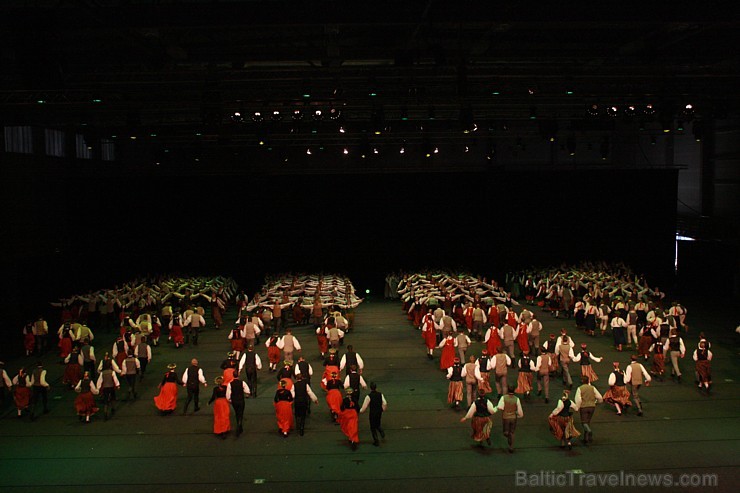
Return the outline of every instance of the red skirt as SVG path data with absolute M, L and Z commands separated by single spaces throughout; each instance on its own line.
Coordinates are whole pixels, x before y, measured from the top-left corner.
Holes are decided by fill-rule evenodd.
M 520 332 L 517 337 L 517 342 L 521 351 L 524 352 L 528 352 L 529 350 L 528 337 L 526 331 L 520 330 Z
M 490 417 L 483 417 L 473 416 L 471 424 L 472 428 L 472 439 L 478 442 L 489 439 L 492 426 L 492 422 Z
M 18 410 L 23 410 L 28 408 L 30 400 L 31 395 L 31 391 L 28 387 L 24 387 L 16 386 L 14 390 L 14 399 L 16 406 Z
M 455 356 L 455 347 L 451 344 L 447 344 L 442 348 L 442 353 L 440 359 L 440 367 L 442 370 L 446 370 L 453 365 Z
M 72 349 L 72 340 L 67 337 L 62 337 L 59 342 L 60 354 L 60 358 L 65 358 L 71 353 Z
M 160 391 L 158 395 L 154 397 L 155 406 L 161 411 L 172 411 L 176 409 L 178 390 L 177 384 L 173 382 L 166 382 L 160 389 Z
M 488 353 L 490 357 L 498 353 L 498 350 L 501 345 L 501 340 L 497 330 L 492 328 L 489 338 L 486 342 L 486 348 Z
M 222 375 L 223 380 L 222 385 L 227 386 L 230 382 L 234 380 L 234 374 L 235 368 L 225 368 Z
M 78 415 L 83 416 L 94 414 L 100 410 L 96 405 L 92 392 L 88 392 L 80 393 L 75 399 L 74 404 Z
M 24 349 L 27 351 L 34 351 L 35 347 L 35 339 L 33 334 L 29 333 L 24 335 Z
M 231 346 L 233 351 L 243 352 L 244 351 L 245 339 L 232 339 L 231 342 Z
M 550 416 L 548 420 L 552 434 L 559 440 L 569 440 L 572 438 L 577 438 L 580 434 L 574 425 L 572 416 L 565 417 L 559 416 Z
M 450 404 L 457 402 L 463 401 L 463 381 L 449 381 L 447 403 Z
M 64 371 L 63 376 L 62 382 L 65 384 L 76 386 L 81 379 L 82 375 L 82 370 L 80 365 L 75 361 L 67 364 Z
M 531 392 L 532 388 L 532 382 L 533 376 L 531 372 L 519 372 L 518 377 L 517 383 L 517 387 L 515 391 L 517 393 L 524 393 Z
M 653 344 L 653 340 L 651 336 L 641 336 L 638 341 L 638 353 L 641 355 L 645 355 L 649 354 L 650 350 L 650 346 Z
M 700 382 L 705 383 L 710 383 L 712 379 L 711 378 L 711 365 L 710 361 L 706 360 L 697 360 L 696 363 L 696 371 L 699 377 Z
M 161 335 L 161 328 L 159 324 L 153 324 L 152 327 L 152 333 L 151 335 L 152 339 L 158 339 Z
M 214 418 L 213 429 L 214 434 L 219 434 L 227 432 L 231 430 L 230 411 L 231 407 L 228 401 L 225 397 L 215 399 L 213 406 L 213 414 Z
M 478 384 L 478 389 L 483 391 L 485 394 L 493 392 L 490 384 L 490 373 L 488 372 L 480 371 L 481 379 Z
M 630 394 L 626 387 L 627 386 L 617 386 L 613 386 L 604 394 L 603 399 L 606 402 L 613 404 L 618 404 L 623 407 L 628 407 L 631 405 L 630 400 Z
M 342 431 L 349 440 L 354 443 L 359 443 L 358 428 L 358 414 L 356 410 L 348 408 L 340 412 L 339 417 L 339 421 Z
M 339 415 L 341 413 L 342 393 L 337 389 L 332 389 L 328 391 L 326 397 L 326 401 L 328 406 L 332 413 Z
M 321 335 L 319 335 L 321 334 L 317 335 L 317 341 L 320 353 L 323 354 L 327 353 L 328 351 L 329 346 L 328 339 L 325 334 Z
M 663 353 L 653 353 L 653 360 L 652 369 L 653 373 L 660 374 L 664 374 L 664 367 L 665 359 Z
M 423 338 L 425 342 L 427 349 L 432 350 L 436 347 L 436 335 L 434 329 L 428 330 L 423 331 Z
M 591 384 L 592 383 L 598 380 L 598 377 L 592 367 L 592 365 L 581 365 L 581 372 L 582 376 L 587 376 L 590 380 Z
M 277 422 L 278 427 L 282 433 L 287 433 L 293 428 L 293 421 L 292 402 L 286 401 L 279 401 L 274 404 Z
M 170 331 L 170 337 L 174 343 L 180 345 L 184 344 L 184 337 L 181 326 L 173 325 Z
M 268 359 L 271 364 L 277 364 L 280 360 L 280 349 L 276 346 L 269 346 L 268 349 L 267 353 L 268 355 Z

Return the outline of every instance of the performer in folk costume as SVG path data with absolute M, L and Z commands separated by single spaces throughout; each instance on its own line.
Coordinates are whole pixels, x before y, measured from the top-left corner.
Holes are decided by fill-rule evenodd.
M 80 421 L 90 422 L 90 417 L 99 411 L 99 409 L 96 405 L 94 395 L 98 395 L 99 391 L 96 385 L 90 378 L 89 372 L 85 372 L 84 377 L 76 384 L 75 391 L 80 394 L 75 398 L 74 405 Z
M 664 344 L 659 338 L 655 343 L 651 345 L 650 349 L 650 353 L 652 353 L 652 363 L 651 374 L 655 376 L 659 381 L 663 381 L 663 377 L 665 370 L 665 365 Z
M 329 379 L 322 379 L 322 387 L 327 392 L 326 397 L 326 401 L 330 411 L 333 421 L 336 421 L 341 411 L 340 407 L 342 400 L 342 395 L 341 391 L 343 387 L 343 383 L 338 377 L 338 372 L 331 372 Z
M 178 392 L 178 386 L 181 385 L 181 381 L 175 371 L 176 367 L 176 364 L 172 363 L 167 366 L 168 370 L 163 377 L 162 381 L 159 386 L 160 387 L 160 391 L 158 395 L 154 397 L 154 401 L 155 405 L 159 410 L 162 415 L 170 414 L 176 409 Z
M 494 355 L 498 353 L 498 348 L 502 346 L 502 342 L 496 325 L 491 325 L 489 329 L 486 332 L 484 338 L 484 342 L 489 355 Z
M 466 415 L 459 420 L 463 422 L 468 419 L 472 419 L 471 423 L 472 433 L 471 438 L 482 447 L 484 439 L 491 446 L 490 436 L 492 425 L 492 419 L 489 417 L 495 413 L 495 409 L 492 403 L 485 396 L 485 392 L 481 389 L 479 389 L 477 398 L 470 406 Z
M 448 404 L 454 404 L 454 408 L 457 410 L 463 398 L 463 375 L 462 377 L 463 368 L 459 358 L 455 357 L 452 366 L 448 369 L 446 378 L 449 380 L 447 400 Z
M 440 359 L 440 369 L 445 371 L 453 365 L 455 357 L 455 338 L 453 333 L 442 339 L 438 347 L 442 349 L 442 353 Z
M 21 368 L 16 376 L 12 379 L 14 401 L 17 411 L 17 416 L 21 419 L 23 411 L 28 411 L 30 406 L 31 392 L 31 380 L 28 374 L 26 373 L 24 368 Z
M 564 390 L 562 396 L 557 405 L 548 418 L 548 420 L 552 434 L 560 441 L 560 447 L 565 448 L 567 444 L 569 451 L 572 447 L 571 440 L 580 436 L 580 432 L 574 427 L 572 413 L 578 410 L 578 406 L 569 399 L 570 391 Z
M 598 380 L 598 378 L 591 364 L 592 361 L 601 362 L 603 358 L 593 355 L 587 348 L 587 344 L 583 343 L 581 345 L 581 351 L 571 360 L 580 363 L 582 376 L 587 376 L 590 382 L 594 382 Z
M 617 411 L 617 415 L 622 415 L 622 411 L 631 405 L 630 400 L 630 395 L 625 384 L 624 373 L 620 368 L 619 362 L 613 362 L 614 369 L 610 375 L 608 381 L 610 388 L 604 395 L 604 401 L 614 405 Z
M 226 397 L 227 388 L 223 383 L 223 376 L 217 376 L 214 382 L 215 384 L 210 400 L 208 402 L 209 405 L 213 404 L 213 433 L 223 439 L 227 437 L 228 433 L 231 429 L 231 423 L 230 419 L 231 407 Z
M 711 369 L 711 361 L 713 357 L 712 353 L 708 348 L 707 340 L 701 340 L 698 347 L 693 354 L 693 360 L 695 361 L 696 371 L 698 378 L 698 386 L 700 390 L 705 389 L 708 396 L 712 384 Z
M 584 429 L 584 436 L 583 441 L 585 445 L 593 440 L 593 435 L 591 427 L 591 422 L 595 409 L 597 403 L 603 403 L 603 398 L 599 391 L 591 384 L 587 376 L 581 376 L 582 385 L 577 389 L 574 401 L 579 411 L 582 425 Z
M 437 348 L 436 331 L 434 317 L 431 310 L 423 317 L 421 328 L 422 337 L 426 346 L 428 359 L 433 359 L 433 351 L 436 346 Z
M 490 358 L 488 351 L 484 348 L 481 352 L 481 356 L 475 361 L 477 373 L 481 376 L 478 382 L 478 390 L 483 390 L 484 394 L 492 393 L 492 389 L 490 385 L 490 372 L 493 368 L 492 358 Z
M 354 452 L 356 450 L 359 442 L 358 429 L 359 409 L 359 405 L 353 397 L 353 390 L 351 387 L 346 389 L 346 395 L 340 405 L 340 411 L 338 419 L 342 431 L 350 443 L 351 448 Z
M 317 339 L 318 348 L 322 358 L 325 356 L 329 349 L 329 343 L 325 327 L 322 325 L 318 324 L 314 326 Z
M 293 402 L 295 395 L 293 389 L 287 390 L 285 381 L 281 380 L 279 383 L 279 387 L 274 398 L 274 404 L 278 428 L 283 437 L 287 437 L 290 431 L 293 427 Z
M 269 367 L 270 371 L 275 372 L 277 371 L 277 366 L 280 361 L 280 348 L 278 347 L 278 343 L 280 339 L 280 336 L 273 334 L 266 340 L 265 345 L 268 349 L 268 353 Z
M 518 363 L 518 367 L 519 369 L 517 382 L 516 393 L 524 394 L 526 400 L 528 399 L 532 388 L 533 372 L 535 372 L 536 366 L 535 361 L 533 361 L 529 355 L 529 351 L 524 351 Z

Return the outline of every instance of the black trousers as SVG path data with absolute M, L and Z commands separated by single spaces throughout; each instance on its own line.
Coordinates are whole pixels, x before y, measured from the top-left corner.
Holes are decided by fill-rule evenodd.
M 256 369 L 246 369 L 246 382 L 251 392 L 252 397 L 256 397 L 257 395 L 256 387 L 257 383 L 257 373 Z
M 237 427 L 238 429 L 242 429 L 244 413 L 245 405 L 243 399 L 240 401 L 233 401 L 232 406 L 234 409 Z
M 136 379 L 137 375 L 135 374 L 127 374 L 126 373 L 125 378 L 129 386 L 129 391 L 136 396 Z
M 382 412 L 380 413 L 372 413 L 372 411 L 369 415 L 369 419 L 370 423 L 371 433 L 374 441 L 378 441 L 378 433 L 384 437 L 384 431 L 381 425 Z
M 309 403 L 308 401 L 294 401 L 294 411 L 296 419 L 296 423 L 297 429 L 301 432 L 304 430 L 306 417 L 308 411 Z
M 39 399 L 41 399 L 43 404 L 43 408 L 44 412 L 48 412 L 48 391 L 46 387 L 40 386 L 33 386 L 32 390 L 31 407 L 31 415 L 34 415 L 36 410 L 37 404 Z
M 190 387 L 188 384 L 187 389 L 187 399 L 184 408 L 184 412 L 186 412 L 189 405 L 191 401 L 194 401 L 194 408 L 196 411 L 199 410 L 199 387 Z

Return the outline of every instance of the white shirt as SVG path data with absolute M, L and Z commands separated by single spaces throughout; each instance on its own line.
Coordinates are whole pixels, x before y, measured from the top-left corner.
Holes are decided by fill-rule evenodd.
M 520 418 L 524 417 L 523 416 L 523 411 L 521 405 L 521 400 L 517 397 L 516 401 L 517 403 L 517 416 Z M 494 411 L 495 412 L 504 410 L 504 396 L 502 396 L 499 400 L 499 401 Z
M 355 352 L 357 362 L 358 370 L 362 370 L 364 367 L 364 363 L 361 357 L 358 353 Z M 346 355 L 347 354 L 343 355 L 340 361 L 340 370 L 344 370 L 346 363 Z
M 198 370 L 197 377 L 199 382 L 207 386 L 207 382 L 204 376 L 203 370 L 199 367 Z M 186 369 L 183 373 L 181 380 L 184 387 L 186 385 L 188 381 L 188 369 Z
M 549 416 L 556 416 L 564 407 L 563 400 L 559 399 L 556 407 Z M 569 402 L 571 402 L 570 409 L 573 411 L 578 411 L 579 407 L 579 406 L 572 401 Z
M 370 402 L 371 402 L 370 397 L 368 394 L 363 401 L 363 403 L 360 410 L 360 413 L 364 413 L 369 406 Z M 384 395 L 382 394 L 381 393 L 382 401 L 382 410 L 385 411 L 387 410 L 387 402 Z
M 469 408 L 466 414 L 463 418 L 463 419 L 468 420 L 466 419 L 471 419 L 475 413 L 477 407 L 475 402 L 473 402 Z M 486 402 L 488 411 L 491 415 L 495 413 L 496 411 L 492 403 L 487 399 L 486 398 Z
M 632 377 L 632 368 L 631 364 L 626 367 L 624 374 L 625 383 L 631 383 Z M 644 378 L 645 382 L 651 381 L 651 377 L 642 364 L 638 363 Z
M 239 364 L 239 372 L 242 373 L 240 372 L 244 369 L 246 362 L 246 355 L 248 354 L 248 350 L 247 352 L 244 352 L 240 359 Z M 255 365 L 258 370 L 262 370 L 262 365 L 261 360 L 259 355 L 255 352 Z
M 581 391 L 580 392 L 581 387 L 579 387 L 576 392 L 574 401 L 578 409 L 579 408 L 580 408 L 582 402 Z M 597 403 L 602 403 L 603 401 L 603 397 L 598 390 L 594 386 L 594 391 L 595 399 Z
M 245 395 L 249 395 L 252 393 L 251 392 L 246 382 L 239 380 L 232 380 L 226 387 L 226 398 L 230 403 L 231 401 L 231 391 L 232 385 L 233 383 L 238 381 L 242 383 L 242 389 Z

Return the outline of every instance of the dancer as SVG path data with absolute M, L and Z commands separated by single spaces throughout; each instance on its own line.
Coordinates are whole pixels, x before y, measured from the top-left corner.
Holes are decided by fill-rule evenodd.
M 359 442 L 358 429 L 358 414 L 359 408 L 352 395 L 353 393 L 353 388 L 346 388 L 346 395 L 342 401 L 340 406 L 339 423 L 342 431 L 350 443 L 352 451 L 356 450 Z
M 239 364 L 239 374 L 243 369 L 245 372 L 245 379 L 247 384 L 251 390 L 251 398 L 257 398 L 257 372 L 262 369 L 261 357 L 255 352 L 253 345 L 249 345 L 246 352 L 243 354 Z
M 309 410 L 310 402 L 312 401 L 317 405 L 319 400 L 311 388 L 307 373 L 304 377 L 304 372 L 299 372 L 296 376 L 296 380 L 293 388 L 295 397 L 294 400 L 294 409 L 297 427 L 300 436 L 304 435 L 306 416 Z
M 468 419 L 472 419 L 471 423 L 472 431 L 471 438 L 481 446 L 484 439 L 491 446 L 490 434 L 492 426 L 492 419 L 489 417 L 495 413 L 495 409 L 493 405 L 485 396 L 485 392 L 480 389 L 477 399 L 470 405 L 467 414 L 459 420 L 463 422 Z
M 679 365 L 679 358 L 684 358 L 685 354 L 685 347 L 683 339 L 678 334 L 677 329 L 673 328 L 670 330 L 667 342 L 664 346 L 664 354 L 669 354 L 672 367 L 671 375 L 672 379 L 677 379 L 679 384 L 682 380 L 682 376 Z
M 447 371 L 447 376 L 445 377 L 449 380 L 447 402 L 449 404 L 454 404 L 454 409 L 459 411 L 459 405 L 463 398 L 462 375 L 463 368 L 459 358 L 455 357 L 453 364 Z
M 96 405 L 94 395 L 98 395 L 99 391 L 95 384 L 90 378 L 89 372 L 85 372 L 84 377 L 76 384 L 75 391 L 79 393 L 74 402 L 75 408 L 80 420 L 90 424 L 90 417 L 99 411 L 99 409 Z
M 226 396 L 227 389 L 223 382 L 223 376 L 217 376 L 214 382 L 215 386 L 208 404 L 209 405 L 213 404 L 213 431 L 215 435 L 222 439 L 226 438 L 231 428 L 230 413 L 230 406 Z
M 182 385 L 186 387 L 187 393 L 187 397 L 183 412 L 184 416 L 187 412 L 188 406 L 192 400 L 194 403 L 194 412 L 198 412 L 200 408 L 199 405 L 199 385 L 202 384 L 207 388 L 207 381 L 197 359 L 193 358 L 191 361 L 191 366 L 184 371 L 181 379 Z M 223 378 L 221 376 L 221 382 L 223 382 Z
M 630 406 L 630 396 L 629 392 L 626 388 L 625 383 L 624 373 L 620 368 L 619 362 L 613 362 L 614 369 L 610 375 L 608 381 L 610 387 L 603 397 L 604 401 L 614 405 L 617 411 L 617 415 L 621 416 L 623 410 Z
M 520 399 L 515 394 L 515 387 L 510 385 L 507 389 L 507 394 L 500 397 L 494 412 L 502 411 L 502 416 L 503 434 L 507 439 L 509 453 L 514 453 L 514 442 L 517 420 L 524 417 Z
M 245 402 L 245 398 L 249 396 L 251 392 L 247 384 L 239 378 L 238 370 L 234 370 L 234 377 L 227 387 L 226 394 L 226 398 L 231 404 L 234 409 L 237 427 L 236 436 L 239 437 L 243 431 L 243 422 Z
M 326 396 L 326 401 L 332 417 L 332 421 L 336 422 L 341 409 L 340 409 L 342 398 L 341 390 L 343 386 L 341 380 L 339 380 L 337 372 L 332 371 L 329 379 L 326 378 L 322 379 L 322 386 L 327 393 Z
M 387 409 L 387 402 L 384 395 L 377 390 L 377 386 L 375 382 L 371 382 L 370 387 L 371 391 L 364 399 L 360 412 L 363 413 L 369 409 L 369 415 L 370 427 L 374 446 L 379 446 L 378 433 L 385 440 L 385 433 L 382 427 L 382 415 Z
M 154 402 L 159 411 L 162 416 L 172 414 L 176 408 L 178 392 L 178 385 L 182 384 L 179 378 L 175 372 L 176 364 L 172 363 L 167 366 L 168 370 L 164 375 L 159 387 L 160 391 L 158 395 L 154 397 Z
M 567 446 L 568 450 L 571 450 L 572 446 L 571 440 L 581 435 L 575 427 L 573 423 L 572 413 L 578 410 L 578 406 L 569 399 L 570 391 L 564 390 L 561 398 L 556 407 L 551 413 L 548 418 L 551 431 L 556 438 L 560 441 L 560 448 L 564 448 Z
M 524 394 L 525 399 L 529 399 L 530 394 L 532 387 L 533 372 L 536 371 L 536 365 L 529 355 L 529 351 L 524 351 L 518 363 L 519 373 L 518 372 L 517 386 L 515 390 L 516 393 Z
M 639 390 L 644 381 L 646 386 L 650 385 L 651 378 L 649 374 L 642 364 L 638 360 L 638 355 L 631 355 L 631 362 L 626 369 L 624 375 L 624 381 L 630 385 L 631 394 L 637 409 L 638 410 L 637 415 L 642 417 L 643 413 L 639 395 Z
M 588 377 L 590 382 L 594 382 L 598 380 L 598 377 L 592 368 L 591 361 L 601 362 L 603 358 L 595 356 L 591 352 L 587 350 L 587 344 L 583 343 L 581 345 L 581 351 L 570 359 L 574 362 L 579 362 L 581 367 L 581 375 Z
M 603 398 L 599 391 L 590 382 L 588 376 L 581 376 L 582 385 L 577 388 L 574 401 L 579 411 L 581 420 L 584 430 L 583 444 L 587 444 L 593 441 L 593 433 L 590 425 L 595 409 L 597 403 L 603 403 Z
M 455 353 L 455 336 L 453 336 L 454 332 L 441 339 L 443 340 L 440 343 L 437 347 L 442 348 L 442 351 L 440 359 L 440 370 L 446 371 L 453 365 L 455 357 L 454 355 Z
M 22 417 L 22 413 L 29 410 L 31 395 L 31 379 L 22 367 L 12 381 L 14 402 L 16 406 L 18 419 Z
M 706 340 L 701 340 L 697 349 L 694 350 L 693 355 L 693 359 L 695 362 L 696 372 L 698 376 L 698 388 L 701 390 L 703 386 L 706 390 L 707 395 L 709 395 L 712 383 L 711 370 L 711 361 L 713 357 L 712 352 L 708 349 Z
M 292 406 L 295 394 L 293 389 L 287 390 L 285 380 L 280 380 L 278 389 L 276 392 L 274 399 L 274 405 L 278 428 L 283 437 L 287 438 L 290 431 L 293 427 L 293 411 Z
M 48 391 L 50 387 L 46 380 L 47 371 L 43 368 L 43 363 L 39 361 L 31 376 L 30 385 L 33 391 L 31 396 L 30 415 L 31 421 L 36 420 L 36 410 L 39 399 L 42 401 L 43 407 L 43 413 L 45 414 L 49 413 L 48 402 Z

